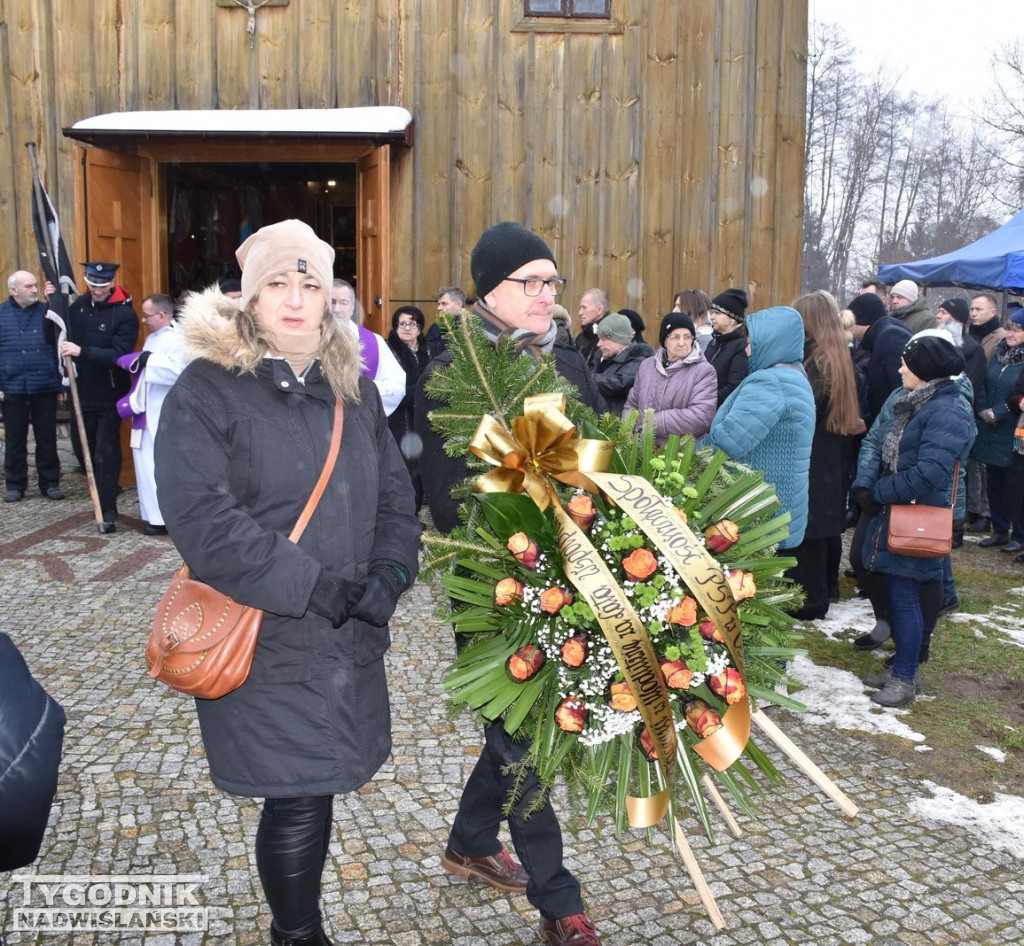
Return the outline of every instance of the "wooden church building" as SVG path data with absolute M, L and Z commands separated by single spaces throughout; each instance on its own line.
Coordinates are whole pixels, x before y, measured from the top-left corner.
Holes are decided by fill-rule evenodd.
M 640 310 L 655 344 L 657 324 L 678 289 L 744 287 L 754 308 L 794 298 L 800 281 L 807 6 L 802 0 L 125 0 L 0 0 L 0 220 L 0 266 L 38 271 L 27 142 L 37 142 L 39 164 L 73 262 L 98 259 L 121 262 L 118 278 L 138 300 L 150 292 L 199 287 L 236 271 L 234 249 L 253 228 L 288 217 L 301 217 L 337 249 L 336 274 L 355 283 L 370 326 L 382 330 L 396 305 L 415 302 L 431 317 L 437 287 L 454 283 L 473 295 L 468 256 L 481 230 L 502 219 L 518 220 L 547 239 L 569 284 L 561 300 L 574 316 L 582 293 L 593 286 L 607 289 L 613 306 Z

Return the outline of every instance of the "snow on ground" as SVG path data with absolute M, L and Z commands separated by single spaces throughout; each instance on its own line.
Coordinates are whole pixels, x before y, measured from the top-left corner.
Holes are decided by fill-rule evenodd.
M 885 710 L 870 701 L 870 695 L 859 678 L 845 670 L 816 666 L 807 656 L 795 658 L 790 667 L 792 676 L 805 687 L 793 696 L 808 706 L 803 719 L 841 729 L 893 735 L 921 744 L 915 747 L 919 751 L 931 751 L 923 744 L 924 736 L 908 727 L 899 717 L 909 715 L 906 709 Z M 983 804 L 929 781 L 922 784 L 933 796 L 910 800 L 909 809 L 913 815 L 965 828 L 987 845 L 1007 851 L 1024 861 L 1024 797 L 997 794 L 993 803 Z M 850 641 L 874 627 L 874 620 L 869 601 L 852 597 L 832 604 L 827 619 L 806 623 L 809 627 L 833 640 Z M 996 608 L 987 616 L 953 611 L 945 617 L 960 622 L 975 622 L 977 634 L 999 634 L 1015 645 L 1024 647 L 1024 631 L 1018 613 L 1012 608 Z M 992 747 L 976 746 L 977 750 L 1002 762 L 1006 754 Z M 1024 587 L 1010 592 L 1024 597 Z
M 992 803 L 982 804 L 944 787 L 925 780 L 924 785 L 931 790 L 933 797 L 912 800 L 909 807 L 912 813 L 921 817 L 963 827 L 992 847 L 1009 852 L 1018 858 L 1024 860 L 1024 798 L 997 793 Z
M 807 705 L 807 710 L 801 718 L 809 722 L 831 725 L 838 729 L 853 730 L 898 736 L 914 742 L 923 742 L 924 736 L 909 727 L 898 718 L 909 714 L 907 709 L 886 710 L 870 701 L 870 695 L 859 678 L 848 671 L 815 665 L 807 656 L 799 656 L 790 664 L 790 674 L 804 686 L 794 697 Z
M 1019 607 L 996 606 L 986 615 L 971 614 L 957 611 L 947 614 L 947 618 L 958 623 L 974 623 L 975 636 L 984 637 L 991 633 L 997 633 L 1018 647 L 1024 647 L 1024 628 L 1020 619 Z M 1024 588 L 1010 589 L 1010 593 L 1024 597 Z

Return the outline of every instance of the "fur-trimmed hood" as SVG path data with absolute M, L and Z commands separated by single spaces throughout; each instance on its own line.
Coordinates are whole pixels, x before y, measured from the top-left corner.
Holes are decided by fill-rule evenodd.
M 228 369 L 237 369 L 246 358 L 256 354 L 251 344 L 244 339 L 239 328 L 238 316 L 242 310 L 237 300 L 223 294 L 215 284 L 202 292 L 190 294 L 184 304 L 178 317 L 180 327 L 184 335 L 188 359 L 203 358 Z

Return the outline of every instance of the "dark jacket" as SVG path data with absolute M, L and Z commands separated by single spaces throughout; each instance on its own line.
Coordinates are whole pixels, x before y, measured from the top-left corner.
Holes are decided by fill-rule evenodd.
M 406 381 L 406 393 L 403 400 L 388 418 L 389 427 L 401 447 L 403 439 L 413 428 L 413 413 L 417 380 L 431 358 L 426 340 L 421 333 L 418 347 L 415 352 L 398 337 L 396 331 L 392 330 L 387 339 L 387 343 L 405 373 Z
M 852 489 L 867 488 L 871 499 L 882 507 L 914 501 L 927 505 L 942 506 L 950 504 L 954 466 L 970 443 L 971 431 L 968 407 L 954 382 L 949 381 L 909 419 L 900 441 L 896 466 L 893 472 L 883 474 L 880 452 L 861 462 Z M 943 567 L 941 559 L 920 558 L 890 553 L 887 548 L 888 508 L 871 518 L 866 534 L 863 549 L 863 562 L 869 571 L 924 581 L 941 580 Z
M 972 323 L 969 328 L 969 335 L 977 340 L 983 347 L 985 354 L 986 362 L 991 359 L 994 354 L 996 345 L 1005 338 L 1006 333 L 998 314 L 983 324 L 977 325 Z
M 431 361 L 419 379 L 414 412 L 414 427 L 422 442 L 422 451 L 420 464 L 425 501 L 430 511 L 435 530 L 447 534 L 459 525 L 458 502 L 452 499 L 451 490 L 471 474 L 464 455 L 448 456 L 444 450 L 444 442 L 431 425 L 428 413 L 443 404 L 428 395 L 424 387 L 434 371 L 452 363 L 453 356 L 447 351 Z M 572 347 L 563 345 L 556 341 L 552 350 L 558 374 L 575 385 L 579 392 L 579 400 L 597 413 L 605 410 L 605 405 L 582 355 Z
M 359 582 L 376 560 L 394 561 L 412 577 L 417 574 L 420 525 L 414 514 L 412 488 L 374 384 L 359 377 L 360 404 L 346 404 L 342 442 L 336 465 L 311 521 L 297 544 L 287 538 L 314 486 L 329 450 L 335 396 L 314 365 L 299 384 L 285 360 L 264 358 L 253 373 L 237 373 L 233 346 L 245 343 L 208 292 L 190 299 L 181 317 L 193 358 L 165 399 L 155 449 L 157 490 L 173 499 L 164 511 L 169 534 L 195 576 L 240 602 L 266 610 L 249 678 L 240 688 L 216 701 L 195 701 L 213 781 L 226 791 L 245 796 L 276 797 L 336 794 L 351 791 L 371 778 L 390 753 L 390 715 L 383 657 L 390 644 L 389 629 L 351 619 L 335 630 L 327 618 L 306 609 L 322 568 Z
M 105 302 L 95 304 L 88 293 L 81 296 L 70 307 L 68 319 L 68 340 L 82 347 L 81 353 L 75 360 L 77 388 L 83 410 L 97 411 L 116 408 L 117 400 L 128 392 L 131 376 L 117 365 L 117 359 L 135 350 L 139 331 L 139 321 L 132 307 L 132 299 L 122 287 L 114 286 L 111 294 Z
M 653 349 L 645 343 L 634 342 L 615 354 L 610 358 L 602 358 L 597 367 L 594 375 L 597 386 L 610 412 L 620 415 L 635 381 L 642 362 L 654 355 Z
M 732 459 L 764 472 L 765 481 L 773 485 L 781 505 L 781 511 L 791 514 L 789 535 L 779 548 L 793 548 L 802 542 L 807 523 L 808 481 L 811 447 L 814 425 L 814 398 L 802 364 L 803 348 L 803 325 L 800 315 L 791 307 L 779 306 L 753 313 L 745 319 L 751 342 L 750 372 L 716 413 L 705 443 L 723 451 Z
M 0 632 L 0 871 L 11 870 L 29 865 L 38 855 L 56 791 L 66 717 L 63 710 L 33 677 L 18 649 L 6 634 Z
M 841 535 L 846 527 L 846 514 L 851 465 L 856 453 L 857 436 L 830 432 L 826 427 L 831 404 L 830 392 L 821 375 L 813 355 L 815 344 L 811 339 L 805 343 L 805 368 L 814 398 L 815 410 L 815 423 L 812 441 L 809 472 L 808 517 L 804 540 L 817 540 Z
M 718 404 L 721 405 L 747 375 L 748 369 L 748 360 L 746 352 L 747 340 L 741 327 L 725 334 L 713 333 L 711 342 L 705 352 L 706 359 L 715 368 L 718 384 Z
M 976 411 L 978 397 L 984 387 L 987 364 L 987 359 L 983 347 L 973 336 L 966 334 L 962 338 L 962 351 L 965 361 L 965 373 L 972 385 L 973 401 Z
M 902 323 L 886 315 L 870 326 L 860 343 L 861 352 L 867 354 L 865 369 L 870 414 L 864 420 L 870 426 L 891 392 L 903 384 L 899 372 L 903 351 L 911 336 L 909 329 Z
M 1004 338 L 996 347 L 995 354 L 988 362 L 984 384 L 975 401 L 976 414 L 989 408 L 993 410 L 997 422 L 990 424 L 983 419 L 978 420 L 978 434 L 971 452 L 971 458 L 979 462 L 1000 467 L 1010 467 L 1012 458 L 1014 434 L 1018 413 L 1007 410 L 1007 399 L 1023 369 L 1021 364 L 1000 364 L 998 356 L 1006 352 L 1008 347 Z
M 55 324 L 46 317 L 48 306 L 46 302 L 40 301 L 23 309 L 11 297 L 0 306 L 0 390 L 6 395 L 28 395 L 60 392 L 62 388 L 58 362 Z
M 584 327 L 576 337 L 574 343 L 576 348 L 582 355 L 588 366 L 593 370 L 601 356 L 597 346 L 597 336 L 595 330 L 595 322 L 589 325 Z

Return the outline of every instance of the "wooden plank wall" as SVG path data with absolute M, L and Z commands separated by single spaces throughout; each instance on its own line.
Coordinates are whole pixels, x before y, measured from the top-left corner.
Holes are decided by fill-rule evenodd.
M 501 219 L 519 219 L 548 238 L 569 284 L 562 301 L 574 316 L 581 292 L 594 285 L 607 289 L 614 305 L 636 307 L 648 321 L 651 338 L 676 289 L 700 287 L 714 293 L 734 284 L 748 289 L 756 306 L 789 301 L 799 290 L 807 7 L 791 0 L 612 0 L 612 24 L 524 20 L 519 0 L 299 0 L 258 10 L 255 43 L 250 51 L 245 9 L 174 0 L 92 0 L 0 0 L 0 213 L 9 225 L 0 230 L 0 268 L 35 267 L 26 140 L 38 141 L 41 166 L 74 260 L 73 144 L 60 131 L 80 119 L 109 111 L 143 109 L 304 108 L 400 104 L 415 115 L 415 147 L 393 155 L 391 236 L 393 299 L 431 303 L 437 286 L 454 282 L 472 291 L 468 254 L 482 228 Z

